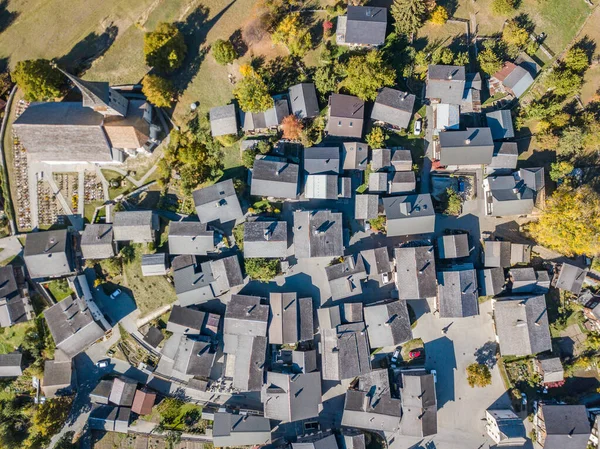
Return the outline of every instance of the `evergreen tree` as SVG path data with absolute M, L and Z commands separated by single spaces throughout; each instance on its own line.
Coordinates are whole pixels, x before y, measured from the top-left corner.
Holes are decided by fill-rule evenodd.
M 422 0 L 394 0 L 394 1 L 391 7 L 391 13 L 395 21 L 395 28 L 398 33 L 401 34 L 411 35 L 417 32 L 424 22 L 427 14 L 426 3 Z

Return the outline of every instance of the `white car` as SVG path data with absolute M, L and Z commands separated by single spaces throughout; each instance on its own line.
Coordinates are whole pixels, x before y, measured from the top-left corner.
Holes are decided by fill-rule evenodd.
M 104 359 L 97 362 L 96 365 L 99 368 L 104 368 L 108 367 L 109 363 L 109 361 L 108 359 Z
M 386 272 L 382 274 L 382 280 L 383 284 L 385 284 L 389 283 L 389 273 Z
M 396 349 L 393 354 L 391 359 L 391 363 L 393 364 L 397 364 L 400 355 L 400 351 L 397 349 Z
M 423 120 L 419 119 L 415 121 L 414 126 L 414 135 L 420 135 L 422 130 L 422 121 Z
M 122 292 L 120 291 L 122 290 L 118 289 L 117 290 L 113 292 L 110 296 L 110 298 L 114 300 L 115 299 L 119 296 L 120 296 Z

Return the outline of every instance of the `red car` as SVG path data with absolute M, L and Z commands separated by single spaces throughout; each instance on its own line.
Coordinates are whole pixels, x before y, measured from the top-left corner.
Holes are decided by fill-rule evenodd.
M 422 356 L 422 350 L 418 349 L 417 349 L 409 352 L 409 356 L 411 360 L 412 359 L 418 358 Z

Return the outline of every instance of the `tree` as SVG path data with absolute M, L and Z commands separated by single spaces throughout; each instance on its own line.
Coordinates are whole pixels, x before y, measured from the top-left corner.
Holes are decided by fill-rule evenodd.
M 571 47 L 566 54 L 563 62 L 566 68 L 575 72 L 583 73 L 590 65 L 589 58 L 587 52 L 583 48 L 577 47 Z
M 187 47 L 182 34 L 175 24 L 170 23 L 160 22 L 155 31 L 145 33 L 144 38 L 144 52 L 146 63 L 150 66 L 166 73 L 170 73 L 179 68 L 182 64 L 187 51 Z
M 281 43 L 287 46 L 292 55 L 303 56 L 312 46 L 312 41 L 308 26 L 303 21 L 299 12 L 292 12 L 294 13 L 287 14 L 279 24 L 272 36 L 273 43 Z
M 577 92 L 581 87 L 583 83 L 583 79 L 582 75 L 572 70 L 566 68 L 564 69 L 558 69 L 553 71 L 548 78 L 548 83 L 556 95 L 563 96 L 568 96 Z
M 574 168 L 573 164 L 567 161 L 556 162 L 551 164 L 551 169 L 549 174 L 552 181 L 556 182 L 566 177 L 572 172 Z
M 347 89 L 350 94 L 355 95 L 364 100 L 373 100 L 377 97 L 378 90 L 385 86 L 390 86 L 394 85 L 396 77 L 395 70 L 384 61 L 381 53 L 377 51 L 371 51 L 364 55 L 360 55 L 351 57 L 346 66 L 346 77 L 342 84 Z
M 242 165 L 247 168 L 250 169 L 252 168 L 257 155 L 257 151 L 254 149 L 246 149 L 242 154 Z
M 427 11 L 425 2 L 421 0 L 394 0 L 391 9 L 391 14 L 395 21 L 395 29 L 400 34 L 413 35 L 422 26 L 425 20 Z
M 581 127 L 575 126 L 569 126 L 563 130 L 560 136 L 557 152 L 562 155 L 571 156 L 580 153 L 584 146 L 584 131 Z
M 175 93 L 172 82 L 157 75 L 146 75 L 142 81 L 142 93 L 145 95 L 149 102 L 158 107 L 170 107 L 175 95 Z
M 486 48 L 478 54 L 477 59 L 479 63 L 481 70 L 485 73 L 489 75 L 493 75 L 501 69 L 503 64 L 500 58 L 492 48 Z
M 546 208 L 537 222 L 530 223 L 528 230 L 534 239 L 540 244 L 568 256 L 582 255 L 595 256 L 600 254 L 600 242 L 597 238 L 600 234 L 600 195 L 587 185 L 577 188 L 573 188 L 563 183 L 546 202 Z
M 236 85 L 233 92 L 239 103 L 240 108 L 246 112 L 261 112 L 273 107 L 273 99 L 269 94 L 267 86 L 261 77 L 254 72 L 252 72 L 242 78 Z
M 329 21 L 331 20 L 327 20 L 322 23 L 323 30 L 323 34 L 324 38 L 326 38 L 330 37 L 333 32 L 333 26 L 334 28 L 333 22 Z
M 314 81 L 316 89 L 321 95 L 324 98 L 330 94 L 337 91 L 340 80 L 339 70 L 337 70 L 337 64 L 333 63 L 318 67 L 315 73 Z
M 472 388 L 476 386 L 480 387 L 484 387 L 488 385 L 491 385 L 492 381 L 491 373 L 487 365 L 482 364 L 474 363 L 469 365 L 466 369 L 467 375 L 467 382 Z
M 257 280 L 263 282 L 267 282 L 271 280 L 279 274 L 279 259 L 251 258 L 247 258 L 244 263 L 247 275 L 253 280 Z
M 299 140 L 302 134 L 303 125 L 300 119 L 293 114 L 284 118 L 282 121 L 281 127 L 283 131 L 283 138 L 290 140 Z
M 446 190 L 446 205 L 444 213 L 448 215 L 452 215 L 457 216 L 461 214 L 462 208 L 462 202 L 461 198 L 453 188 L 449 187 Z
M 507 16 L 514 12 L 515 8 L 515 0 L 494 0 L 491 7 L 493 14 L 498 15 L 502 15 Z
M 238 56 L 233 44 L 229 41 L 218 39 L 213 44 L 211 48 L 213 56 L 216 62 L 222 65 L 225 65 L 233 62 Z
M 506 44 L 515 46 L 520 49 L 525 47 L 529 39 L 529 33 L 526 28 L 519 24 L 516 20 L 512 19 L 507 22 L 503 30 L 502 35 L 502 39 Z
M 273 143 L 268 139 L 264 139 L 258 141 L 255 146 L 255 147 L 259 154 L 265 155 L 269 153 L 273 150 Z
M 382 128 L 377 126 L 374 126 L 371 131 L 366 137 L 366 143 L 373 149 L 379 149 L 385 147 L 385 142 L 388 138 L 388 137 Z
M 442 25 L 446 23 L 448 19 L 448 11 L 443 6 L 439 5 L 437 6 L 436 6 L 432 13 L 430 17 L 430 21 L 434 24 L 438 25 Z
M 33 417 L 32 422 L 33 426 L 32 433 L 38 434 L 43 437 L 48 437 L 53 435 L 59 431 L 65 422 L 70 410 L 72 399 L 71 397 L 60 397 L 51 399 L 39 405 Z
M 43 101 L 58 97 L 61 93 L 61 89 L 64 80 L 61 73 L 52 67 L 50 61 L 43 59 L 31 60 L 19 61 L 16 65 L 11 75 L 12 79 L 24 93 L 26 101 Z

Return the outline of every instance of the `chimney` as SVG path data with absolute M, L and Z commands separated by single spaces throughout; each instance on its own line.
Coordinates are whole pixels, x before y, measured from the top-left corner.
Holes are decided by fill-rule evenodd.
M 453 76 L 452 73 L 448 73 L 447 78 L 448 80 L 452 80 Z

